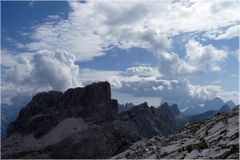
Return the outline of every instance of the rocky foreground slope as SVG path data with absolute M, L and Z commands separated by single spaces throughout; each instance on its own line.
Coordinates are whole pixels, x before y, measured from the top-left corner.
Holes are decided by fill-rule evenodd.
M 148 140 L 142 140 L 137 142 L 124 152 L 112 157 L 114 159 L 137 159 L 141 158 L 148 159 L 160 159 L 158 158 L 167 159 L 194 159 L 198 158 L 203 159 L 239 159 L 239 109 L 237 108 L 229 112 L 219 113 L 212 118 L 189 125 L 178 131 L 173 134 L 169 135 L 168 137 L 156 136 Z

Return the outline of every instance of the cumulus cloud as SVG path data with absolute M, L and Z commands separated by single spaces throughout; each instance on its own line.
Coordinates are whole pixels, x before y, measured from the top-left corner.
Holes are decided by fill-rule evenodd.
M 186 45 L 186 54 L 184 58 L 180 58 L 177 53 L 171 52 L 161 52 L 157 55 L 160 61 L 160 71 L 166 76 L 176 77 L 181 76 L 192 75 L 209 72 L 217 72 L 221 71 L 221 69 L 220 64 L 227 58 L 228 52 L 222 49 L 218 49 L 212 46 L 211 44 L 207 45 L 203 45 L 199 42 L 195 40 L 189 40 Z
M 213 63 L 221 61 L 225 58 L 226 58 L 228 53 L 226 51 L 218 49 L 214 47 L 210 44 L 205 46 L 194 40 L 189 40 L 187 44 L 186 43 L 187 60 L 191 62 L 196 64 L 200 64 Z
M 79 74 L 79 66 L 78 66 L 74 64 L 75 58 L 74 56 L 67 52 L 62 52 L 56 51 L 58 52 L 52 52 L 45 50 L 41 51 L 40 50 L 38 55 L 37 53 L 33 58 L 32 62 L 34 66 L 33 75 L 37 80 L 40 84 L 43 84 L 51 86 L 54 89 L 60 90 L 64 90 L 70 87 L 75 87 L 80 85 Z
M 18 54 L 14 55 L 9 53 L 5 50 L 2 55 L 2 60 L 12 59 L 6 62 L 2 61 L 2 68 L 1 72 L 2 76 L 1 86 L 2 100 L 3 103 L 14 103 L 14 101 L 22 99 L 16 97 L 22 97 L 23 100 L 29 99 L 32 95 L 38 92 L 51 89 L 60 90 L 62 91 L 70 87 L 82 86 L 79 80 L 79 66 L 74 64 L 75 59 L 74 56 L 69 53 L 62 51 L 58 51 L 54 52 L 52 51 L 44 50 L 34 53 L 26 53 Z

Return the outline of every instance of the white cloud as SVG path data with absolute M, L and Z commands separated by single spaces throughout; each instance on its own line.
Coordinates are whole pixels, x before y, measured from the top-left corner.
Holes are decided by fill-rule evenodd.
M 225 101 L 232 100 L 237 104 L 240 104 L 240 96 L 239 92 L 235 91 L 221 91 L 223 92 L 219 92 L 218 95 L 220 97 Z
M 186 54 L 184 58 L 180 58 L 177 53 L 171 52 L 161 52 L 157 55 L 160 61 L 160 70 L 162 74 L 168 77 L 177 77 L 182 76 L 199 74 L 209 72 L 217 72 L 221 71 L 221 69 L 220 64 L 227 58 L 228 52 L 224 50 L 220 49 L 218 49 L 209 44 L 210 45 L 203 45 L 197 41 L 195 40 L 189 40 L 186 45 Z
M 122 93 L 129 94 L 135 97 L 146 97 L 146 99 L 149 97 L 154 98 L 158 98 L 159 100 L 163 102 L 167 102 L 171 104 L 176 103 L 180 105 L 180 107 L 193 106 L 195 106 L 202 103 L 206 100 L 215 97 L 220 90 L 220 86 L 209 85 L 205 86 L 196 86 L 192 85 L 189 81 L 185 80 L 170 80 L 162 79 L 154 80 L 140 79 L 142 80 L 129 81 L 125 80 L 121 80 L 120 87 L 117 88 L 113 87 L 113 91 Z
M 32 64 L 34 65 L 33 76 L 36 77 L 40 84 L 45 84 L 50 86 L 54 89 L 58 90 L 62 90 L 62 91 L 70 87 L 76 87 L 82 85 L 80 84 L 79 75 L 79 66 L 78 66 L 74 64 L 75 58 L 74 56 L 67 52 L 62 51 L 64 52 L 55 51 L 57 52 L 52 52 L 46 50 L 40 51 L 39 50 L 39 54 L 36 54 L 33 58 Z
M 207 32 L 206 32 L 204 36 L 208 37 L 208 38 L 216 40 L 229 39 L 236 37 L 239 37 L 240 30 L 240 26 L 239 24 L 237 25 L 230 26 L 225 29 L 219 29 Z
M 80 3 L 76 1 L 70 1 L 69 5 L 72 9 L 66 19 L 62 18 L 47 19 L 45 23 L 35 26 L 33 31 L 30 35 L 31 43 L 25 45 L 25 47 L 31 50 L 47 49 L 50 50 L 57 48 L 66 50 L 75 55 L 77 59 L 82 61 L 86 60 L 90 60 L 95 57 L 104 55 L 106 50 L 111 46 L 116 46 L 124 49 L 137 47 L 149 49 L 152 53 L 170 49 L 172 44 L 171 37 L 185 33 L 195 32 L 197 34 L 200 32 L 205 32 L 224 27 L 236 24 L 239 18 L 237 13 L 240 8 L 237 0 L 226 1 L 224 0 L 198 1 L 194 0 L 184 1 L 135 1 L 131 2 L 121 1 L 90 1 L 84 3 Z
M 86 83 L 88 82 L 89 83 L 96 81 L 104 81 L 108 80 L 108 76 L 109 77 L 119 76 L 121 73 L 121 71 L 116 71 L 104 70 L 106 71 L 102 70 L 97 70 L 85 68 L 84 68 L 80 70 L 81 80 L 82 81 Z
M 177 103 L 182 107 L 191 106 L 195 106 L 204 102 L 205 100 L 210 99 L 218 95 L 223 92 L 222 88 L 218 85 L 193 85 L 187 80 L 165 79 L 156 75 L 138 76 L 142 74 L 138 72 L 142 71 L 145 72 L 145 70 L 138 70 L 140 67 L 136 70 L 138 71 L 130 75 L 126 75 L 127 70 L 132 69 L 132 67 L 121 72 L 119 71 L 105 71 L 97 70 L 81 69 L 85 72 L 81 74 L 81 79 L 83 79 L 90 83 L 94 81 L 102 80 L 102 78 L 110 82 L 112 87 L 112 91 L 114 94 L 114 98 L 118 98 L 120 103 L 129 102 L 142 103 L 138 100 L 147 101 L 151 103 L 149 104 L 155 105 L 159 105 L 160 102 L 169 102 L 170 104 Z M 90 76 L 93 74 L 95 76 Z M 153 102 L 150 101 L 153 100 Z
M 232 26 L 227 29 L 227 30 L 222 33 L 216 36 L 218 37 L 214 38 L 218 40 L 221 39 L 230 39 L 236 37 L 240 36 L 239 35 L 240 29 L 240 25 L 234 25 L 236 26 Z
M 196 65 L 190 63 L 185 60 L 180 58 L 177 53 L 171 52 L 162 52 L 158 54 L 158 57 L 160 61 L 160 65 L 159 69 L 164 76 L 167 77 L 175 77 L 191 75 L 203 73 L 202 69 L 197 67 Z
M 226 58 L 228 53 L 226 51 L 217 49 L 210 44 L 211 45 L 205 45 L 205 46 L 194 40 L 189 40 L 186 46 L 187 57 L 186 57 L 189 62 L 192 62 L 198 64 L 204 63 L 203 64 L 222 61 L 225 57 Z
M 147 66 L 136 66 L 128 68 L 127 67 L 126 74 L 126 75 L 130 76 L 137 75 L 140 77 L 149 77 L 153 76 L 157 77 L 161 76 L 161 75 L 158 68 Z
M 193 107 L 203 103 L 207 100 L 211 99 L 217 96 L 222 98 L 226 101 L 232 99 L 235 103 L 239 104 L 239 96 L 238 92 L 224 91 L 222 87 L 218 85 L 195 85 L 191 84 L 188 80 L 168 80 L 164 79 L 152 80 L 143 79 L 134 81 L 120 80 L 122 78 L 119 78 L 120 85 L 118 85 L 122 87 L 113 87 L 112 91 L 126 94 L 143 99 L 144 96 L 147 101 L 148 98 L 157 99 L 161 102 L 167 102 L 171 104 L 176 103 L 183 109 L 184 107 L 189 106 Z
M 79 79 L 79 66 L 74 64 L 75 59 L 74 56 L 69 53 L 62 51 L 57 51 L 55 52 L 44 50 L 34 53 L 23 53 L 14 55 L 5 50 L 2 55 L 2 60 L 6 60 L 1 62 L 2 68 L 1 86 L 2 100 L 3 103 L 13 103 L 12 101 L 18 96 L 22 97 L 29 98 L 34 94 L 40 91 L 49 90 L 49 89 L 60 90 L 62 91 L 68 88 L 73 87 L 81 86 L 81 83 Z

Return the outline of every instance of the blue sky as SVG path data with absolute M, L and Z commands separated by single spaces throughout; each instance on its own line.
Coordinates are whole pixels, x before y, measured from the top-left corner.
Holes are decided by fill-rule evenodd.
M 18 103 L 21 96 L 27 101 L 30 97 L 38 92 L 52 89 L 64 91 L 68 88 L 86 85 L 92 82 L 106 80 L 111 83 L 114 98 L 118 99 L 120 103 L 130 102 L 139 103 L 145 101 L 156 106 L 163 102 L 177 103 L 183 108 L 199 104 L 216 96 L 222 97 L 225 101 L 231 99 L 238 103 L 239 95 L 238 89 L 239 65 L 239 21 L 237 11 L 239 7 L 238 1 L 218 1 L 179 1 L 174 2 L 168 1 L 161 1 L 149 2 L 143 1 L 125 2 L 87 1 L 83 3 L 75 1 L 67 2 L 63 1 L 43 2 L 21 2 L 7 1 L 1 2 L 2 38 L 1 58 L 2 76 L 2 103 Z

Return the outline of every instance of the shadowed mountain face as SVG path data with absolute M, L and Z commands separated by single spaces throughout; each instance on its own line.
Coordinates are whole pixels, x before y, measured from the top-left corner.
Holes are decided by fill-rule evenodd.
M 98 124 L 104 122 L 108 122 L 118 118 L 117 107 L 117 100 L 111 100 L 111 94 L 110 87 L 109 83 L 97 83 L 99 84 L 94 84 L 81 88 L 69 89 L 64 93 L 56 91 L 44 92 L 38 94 L 34 96 L 28 105 L 20 111 L 19 115 L 15 122 L 11 123 L 11 124 L 8 130 L 8 136 L 15 132 L 18 132 L 24 135 L 31 133 L 37 138 L 41 137 L 57 124 L 64 119 L 70 117 L 82 117 L 86 121 Z
M 171 112 L 168 104 L 166 103 L 163 104 L 157 108 L 153 107 L 149 107 L 147 103 L 146 102 L 144 103 L 133 107 L 127 111 L 120 113 L 120 116 L 122 120 L 126 121 L 133 121 L 136 125 L 141 136 L 148 138 L 153 136 L 156 135 L 165 135 L 165 136 L 174 131 L 178 126 L 176 122 L 174 117 Z
M 111 95 L 110 84 L 107 82 L 100 82 L 98 83 L 94 83 L 83 88 L 70 89 L 63 93 L 57 91 L 43 92 L 34 96 L 27 106 L 20 111 L 19 115 L 15 121 L 8 126 L 8 138 L 2 142 L 2 157 L 9 158 L 84 158 L 103 158 L 110 157 L 115 154 L 120 152 L 132 143 L 140 139 L 137 129 L 134 123 L 129 121 L 121 121 L 118 112 L 116 100 L 111 99 Z
M 188 117 L 182 114 L 179 109 L 177 105 L 178 104 L 174 104 L 170 106 L 170 110 L 174 117 L 176 122 L 178 125 L 178 126 L 182 126 L 186 125 L 189 121 Z
M 175 116 L 179 116 L 181 113 L 177 105 L 178 104 L 174 104 L 170 106 L 171 113 Z

